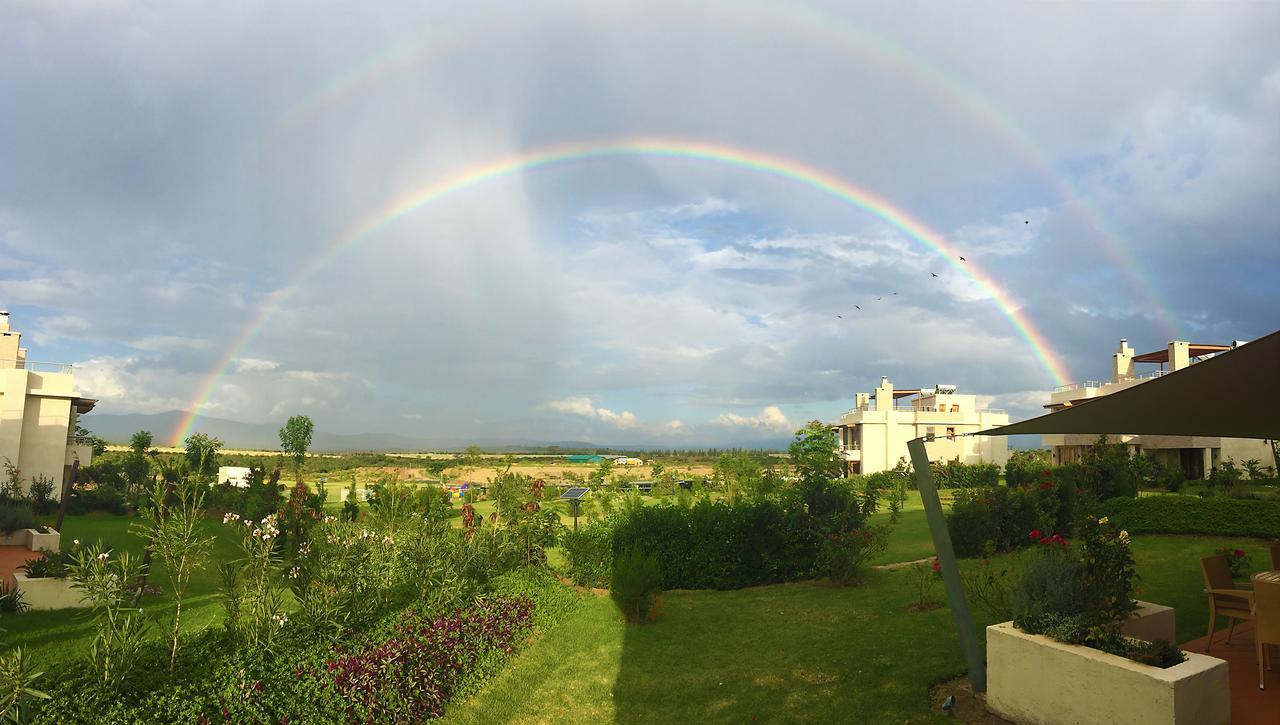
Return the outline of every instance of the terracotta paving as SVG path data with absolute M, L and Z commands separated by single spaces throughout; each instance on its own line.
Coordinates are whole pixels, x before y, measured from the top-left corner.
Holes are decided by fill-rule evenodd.
M 0 580 L 10 584 L 12 575 L 28 558 L 33 558 L 36 554 L 24 546 L 16 545 L 0 546 Z
M 1228 661 L 1231 695 L 1231 722 L 1235 725 L 1280 725 L 1280 651 L 1273 647 L 1271 654 L 1273 670 L 1264 671 L 1266 689 L 1260 691 L 1251 622 L 1236 625 L 1231 644 L 1226 644 L 1226 628 L 1215 633 L 1212 651 L 1204 652 L 1208 636 L 1180 645 L 1186 651 L 1206 654 Z

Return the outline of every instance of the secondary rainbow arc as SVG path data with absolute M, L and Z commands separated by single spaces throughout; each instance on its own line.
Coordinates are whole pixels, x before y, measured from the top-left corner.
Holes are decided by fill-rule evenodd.
M 960 262 L 960 253 L 940 234 L 882 197 L 826 171 L 798 161 L 755 151 L 705 142 L 662 138 L 636 138 L 613 141 L 563 144 L 521 153 L 466 168 L 417 188 L 387 204 L 334 239 L 321 252 L 303 264 L 289 282 L 270 294 L 196 391 L 187 412 L 171 436 L 170 445 L 179 445 L 188 435 L 217 386 L 282 301 L 302 285 L 308 277 L 342 252 L 372 237 L 378 231 L 407 214 L 450 195 L 505 176 L 571 162 L 622 157 L 641 157 L 716 163 L 793 181 L 858 207 L 880 219 L 939 254 L 946 263 L 990 296 L 1055 384 L 1065 384 L 1070 378 L 1062 361 L 1039 330 L 1010 296 L 973 261 Z

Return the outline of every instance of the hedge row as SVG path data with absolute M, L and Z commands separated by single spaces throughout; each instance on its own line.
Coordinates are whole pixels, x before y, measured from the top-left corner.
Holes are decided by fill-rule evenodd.
M 1102 511 L 1119 527 L 1131 533 L 1167 533 L 1280 538 L 1280 501 L 1274 501 L 1174 495 L 1159 495 L 1136 498 L 1119 497 L 1108 500 L 1102 504 Z

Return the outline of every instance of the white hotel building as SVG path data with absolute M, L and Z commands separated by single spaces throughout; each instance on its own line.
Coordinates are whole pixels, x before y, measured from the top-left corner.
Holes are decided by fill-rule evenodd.
M 1184 368 L 1244 343 L 1237 342 L 1230 345 L 1189 343 L 1184 341 L 1172 341 L 1165 348 L 1139 355 L 1122 338 L 1117 352 L 1112 355 L 1112 372 L 1110 381 L 1090 381 L 1059 387 L 1051 395 L 1050 401 L 1045 407 L 1054 411 L 1094 398 L 1110 394 Z M 1208 476 L 1214 466 L 1229 458 L 1239 463 L 1255 458 L 1264 466 L 1274 464 L 1273 451 L 1266 440 L 1193 436 L 1110 435 L 1111 441 L 1127 443 L 1132 454 L 1144 453 L 1164 463 L 1180 466 L 1187 478 L 1203 478 Z M 1043 435 L 1043 444 L 1051 448 L 1055 465 L 1079 460 L 1085 449 L 1097 440 L 1097 435 L 1072 434 L 1068 435 Z M 1134 366 L 1139 363 L 1158 365 L 1156 369 L 1139 373 Z M 1223 390 L 1221 395 L 1232 395 L 1247 391 Z
M 856 394 L 856 406 L 842 415 L 838 425 L 834 426 L 839 450 L 850 474 L 867 474 L 893 469 L 901 459 L 910 459 L 906 445 L 909 440 L 931 434 L 937 437 L 925 446 L 931 461 L 942 462 L 956 460 L 968 464 L 984 462 L 1004 466 L 1008 458 L 1007 439 L 1003 436 L 957 436 L 1008 424 L 1008 414 L 1003 410 L 980 409 L 976 395 L 956 393 L 955 386 L 939 385 L 933 388 L 895 389 L 887 377 L 883 377 L 875 392 Z

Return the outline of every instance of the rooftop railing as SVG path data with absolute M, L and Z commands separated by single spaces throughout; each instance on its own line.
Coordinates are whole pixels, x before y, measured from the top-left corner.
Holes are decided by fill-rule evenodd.
M 1136 381 L 1143 381 L 1160 377 L 1171 372 L 1167 370 L 1157 370 L 1141 374 L 1125 377 L 1115 383 L 1111 381 L 1088 381 L 1060 386 L 1053 389 L 1054 393 L 1086 388 L 1100 388 L 1108 385 Z
M 62 363 L 46 362 L 27 360 L 0 360 L 0 369 L 22 369 L 33 372 L 52 373 L 71 373 L 73 368 L 72 364 L 68 363 Z

